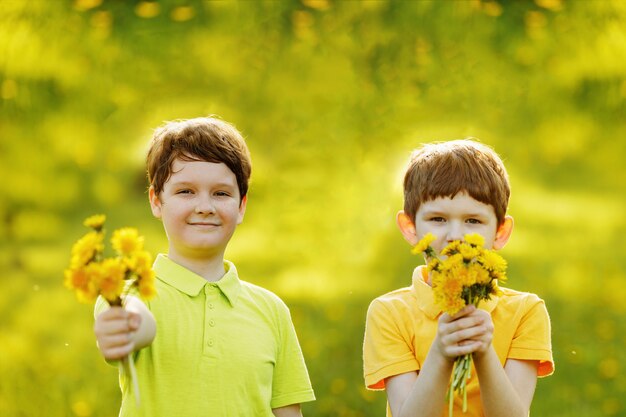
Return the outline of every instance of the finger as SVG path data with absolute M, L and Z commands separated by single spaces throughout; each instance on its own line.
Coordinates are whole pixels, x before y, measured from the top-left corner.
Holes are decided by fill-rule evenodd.
M 98 340 L 99 346 L 103 349 L 107 349 L 119 347 L 126 345 L 133 341 L 131 333 L 122 333 L 120 334 L 110 335 L 102 338 Z
M 475 341 L 467 341 L 463 343 L 458 345 L 452 349 L 454 352 L 455 356 L 459 356 L 464 355 L 471 354 L 477 351 L 482 347 L 482 343 Z
M 124 345 L 110 348 L 102 349 L 102 353 L 105 358 L 109 360 L 113 360 L 120 359 L 127 356 L 134 351 L 134 342 L 131 342 Z
M 141 324 L 141 317 L 138 313 L 129 312 L 128 318 L 127 320 L 129 329 L 133 331 L 139 329 L 139 328 Z
M 109 321 L 107 320 L 123 319 L 128 318 L 130 312 L 121 307 L 117 306 L 113 306 L 106 310 L 101 313 L 100 314 L 100 315 L 103 319 Z
M 112 320 L 97 322 L 94 327 L 94 330 L 97 336 L 101 336 L 112 335 L 122 333 L 127 333 L 136 329 L 131 326 L 128 319 L 115 319 L 117 320 Z
M 491 335 L 487 330 L 485 326 L 480 325 L 464 329 L 457 332 L 451 334 L 450 337 L 451 342 L 455 344 L 461 344 L 467 341 L 486 341 L 491 339 Z
M 464 317 L 471 314 L 475 311 L 476 311 L 476 307 L 474 305 L 470 304 L 464 307 L 456 313 L 455 314 L 451 316 L 452 320 L 455 320 L 459 318 Z

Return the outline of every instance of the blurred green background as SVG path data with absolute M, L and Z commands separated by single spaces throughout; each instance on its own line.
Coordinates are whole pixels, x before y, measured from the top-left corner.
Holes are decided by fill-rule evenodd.
M 273 290 L 290 305 L 318 399 L 302 407 L 307 416 L 382 416 L 386 395 L 363 388 L 361 353 L 365 313 L 372 298 L 410 283 L 411 270 L 418 262 L 395 228 L 394 216 L 401 207 L 401 177 L 411 150 L 423 142 L 474 136 L 498 150 L 508 167 L 513 190 L 510 211 L 517 221 L 514 236 L 502 253 L 510 262 L 509 286 L 541 295 L 551 312 L 556 375 L 539 381 L 531 414 L 541 416 L 626 416 L 626 319 L 626 168 L 626 3 L 621 1 L 342 1 L 322 0 L 238 2 L 227 1 L 5 0 L 0 5 L 0 247 L 0 416 L 117 416 L 120 398 L 115 370 L 100 359 L 92 332 L 92 306 L 80 304 L 61 284 L 71 245 L 83 233 L 82 218 L 94 213 L 107 213 L 109 230 L 128 225 L 140 228 L 152 252 L 167 251 L 163 231 L 148 209 L 143 159 L 152 130 L 166 120 L 216 114 L 236 125 L 247 138 L 254 164 L 248 212 L 227 254 L 237 264 L 243 278 Z

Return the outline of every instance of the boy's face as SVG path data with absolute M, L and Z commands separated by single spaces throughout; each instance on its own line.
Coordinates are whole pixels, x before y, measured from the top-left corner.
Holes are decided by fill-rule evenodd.
M 171 258 L 200 259 L 223 255 L 225 249 L 237 226 L 243 219 L 247 201 L 245 197 L 241 202 L 235 174 L 224 164 L 201 161 L 185 161 L 177 159 L 172 164 L 172 173 L 159 196 L 150 187 L 150 201 L 153 214 L 162 219 L 169 243 L 169 254 Z
M 485 239 L 485 247 L 489 249 L 501 249 L 508 239 L 512 230 L 513 220 L 510 216 L 507 216 L 504 223 L 498 228 L 497 220 L 494 209 L 491 205 L 485 204 L 474 199 L 465 192 L 457 193 L 453 198 L 441 197 L 421 203 L 414 219 L 409 219 L 402 211 L 398 215 L 398 224 L 406 240 L 414 246 L 426 233 L 432 233 L 437 239 L 431 245 L 438 254 L 449 242 L 456 240 L 463 240 L 465 235 L 475 233 L 480 234 Z

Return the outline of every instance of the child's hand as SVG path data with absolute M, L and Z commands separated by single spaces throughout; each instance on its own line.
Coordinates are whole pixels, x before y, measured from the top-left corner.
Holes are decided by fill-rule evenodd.
M 121 359 L 134 351 L 135 343 L 133 336 L 135 331 L 140 328 L 141 320 L 141 316 L 136 313 L 128 311 L 120 307 L 111 307 L 111 308 L 99 314 L 95 320 L 94 331 L 97 341 L 98 346 L 105 359 L 110 360 Z
M 490 314 L 483 310 L 477 309 L 473 304 L 465 307 L 453 316 L 444 313 L 439 319 L 437 335 L 434 342 L 437 349 L 446 359 L 453 360 L 459 356 L 472 353 L 479 355 L 488 351 L 492 341 L 494 328 Z

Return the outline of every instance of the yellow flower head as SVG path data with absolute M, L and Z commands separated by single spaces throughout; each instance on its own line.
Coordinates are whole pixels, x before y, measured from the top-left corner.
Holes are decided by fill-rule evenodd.
M 76 291 L 76 294 L 79 301 L 87 303 L 93 301 L 97 297 L 98 293 L 96 286 L 93 279 L 93 275 L 87 266 L 75 269 L 69 269 L 65 270 L 65 277 L 64 284 L 66 288 Z
M 422 238 L 415 246 L 412 250 L 411 252 L 414 254 L 418 254 L 424 252 L 426 252 L 430 245 L 430 244 L 436 240 L 436 237 L 430 232 L 425 235 Z
M 139 293 L 142 298 L 146 300 L 153 298 L 156 294 L 155 283 L 155 278 L 153 270 L 145 270 L 138 281 L 138 287 Z
M 483 266 L 487 270 L 495 272 L 502 273 L 506 270 L 507 265 L 506 260 L 494 251 L 484 251 L 479 259 L 479 261 Z
M 441 252 L 441 255 L 448 256 L 458 253 L 461 242 L 455 240 L 446 245 Z
M 130 269 L 135 275 L 136 279 L 135 284 L 137 287 L 142 298 L 149 299 L 153 297 L 156 293 L 154 285 L 155 279 L 155 275 L 152 269 L 152 257 L 147 251 L 140 251 L 133 254 L 129 261 Z
M 437 258 L 432 258 L 428 264 L 427 268 L 429 271 L 433 271 L 440 272 L 441 261 Z
M 139 236 L 137 229 L 128 227 L 116 230 L 113 234 L 111 241 L 113 247 L 116 252 L 121 255 L 130 255 L 135 252 L 143 249 L 143 244 L 144 240 L 143 236 Z
M 464 261 L 468 262 L 479 255 L 480 253 L 479 249 L 477 247 L 473 247 L 473 246 L 465 243 L 461 243 L 458 247 L 459 254 L 463 257 Z
M 453 315 L 465 306 L 465 302 L 462 297 L 463 285 L 461 278 L 453 274 L 441 273 L 433 273 L 432 283 L 435 302 L 441 307 L 443 311 L 451 315 Z
M 97 253 L 102 252 L 104 248 L 103 243 L 103 234 L 93 231 L 88 233 L 78 240 L 73 246 L 71 252 L 71 269 L 77 269 L 85 265 L 96 257 Z
M 458 266 L 464 265 L 463 264 L 463 257 L 461 254 L 457 253 L 452 255 L 441 261 L 440 269 L 445 272 L 450 270 Z
M 98 214 L 100 215 L 93 215 L 89 217 L 85 220 L 83 224 L 88 227 L 92 228 L 96 231 L 101 231 L 106 220 L 106 216 L 102 214 Z
M 468 234 L 464 236 L 465 242 L 466 242 L 471 245 L 474 246 L 481 248 L 484 246 L 484 237 L 479 234 Z
M 93 263 L 88 266 L 93 268 L 95 273 L 98 276 L 97 285 L 99 292 L 105 299 L 111 303 L 119 299 L 124 290 L 124 280 L 126 276 L 126 266 L 120 258 L 108 258 L 100 263 Z
M 152 264 L 152 257 L 149 252 L 141 250 L 131 253 L 130 257 L 126 258 L 126 262 L 129 270 L 136 273 L 140 275 L 147 270 L 151 270 Z

